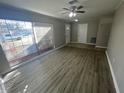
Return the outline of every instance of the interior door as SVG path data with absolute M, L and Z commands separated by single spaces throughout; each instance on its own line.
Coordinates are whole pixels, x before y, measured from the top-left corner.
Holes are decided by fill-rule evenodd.
M 70 35 L 71 29 L 70 28 L 70 24 L 66 24 L 65 27 L 65 32 L 66 40 L 66 44 L 70 43 Z
M 88 24 L 78 24 L 78 42 L 81 43 L 86 43 L 87 41 L 87 34 Z

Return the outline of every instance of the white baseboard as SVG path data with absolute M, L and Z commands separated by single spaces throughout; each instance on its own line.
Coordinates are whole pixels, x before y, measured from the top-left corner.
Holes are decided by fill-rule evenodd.
M 100 46 L 96 46 L 96 48 L 102 48 L 107 49 L 107 47 Z
M 70 42 L 72 43 L 79 44 L 77 43 L 82 44 L 91 45 L 95 45 L 95 47 L 98 48 L 102 48 L 107 49 L 107 47 L 99 46 L 96 45 L 97 44 L 91 43 L 86 43 L 74 42 Z
M 62 45 L 58 47 L 48 51 L 44 53 L 33 58 L 29 60 L 18 65 L 12 67 L 11 69 L 13 70 L 19 67 L 32 61 L 37 59 L 38 58 L 42 57 L 57 50 L 62 48 L 67 45 L 65 44 L 63 45 Z M 8 70 L 8 72 L 9 72 L 9 71 Z
M 112 76 L 115 88 L 116 92 L 116 93 L 120 93 L 117 82 L 115 76 L 111 63 L 109 56 L 107 51 L 105 52 L 107 57 L 107 58 L 110 69 Z
M 93 43 L 87 43 L 75 42 L 69 42 L 71 43 L 75 43 L 79 44 L 77 43 L 82 44 L 93 45 L 97 45 Z

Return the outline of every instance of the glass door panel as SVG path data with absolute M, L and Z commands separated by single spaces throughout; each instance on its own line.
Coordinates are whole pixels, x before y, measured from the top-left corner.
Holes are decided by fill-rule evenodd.
M 32 29 L 32 24 L 28 22 L 25 22 L 25 27 L 26 25 L 25 29 L 26 33 L 24 34 L 23 38 L 22 42 L 23 40 L 24 49 L 27 50 L 27 53 L 30 54 L 36 53 L 38 51 L 36 46 L 34 34 L 32 30 L 33 28 Z
M 18 22 L 19 21 L 7 20 L 6 21 L 6 22 L 8 30 L 9 31 L 12 38 L 11 38 L 15 48 L 16 54 L 14 59 L 9 61 L 11 62 L 9 63 L 13 63 L 13 65 L 17 64 L 21 61 L 19 59 L 25 56 L 23 52 L 23 48 L 22 39 L 22 35 L 19 29 Z M 23 23 L 23 22 L 22 21 L 22 23 Z
M 40 52 L 41 53 L 42 53 L 49 50 L 54 48 L 53 37 L 53 26 L 50 24 L 36 23 L 33 24 L 34 32 L 35 36 L 37 45 Z
M 8 60 L 11 60 L 15 58 L 16 53 L 14 45 L 12 39 L 10 32 L 9 33 L 8 29 L 6 25 L 6 21 L 1 19 L 0 22 L 0 36 L 1 40 L 0 38 L 1 44 Z
M 37 52 L 36 44 L 34 39 L 34 35 L 32 29 L 32 23 L 30 22 L 18 21 L 10 20 L 6 20 L 2 19 L 4 20 L 0 20 L 0 37 L 1 43 L 3 47 L 3 49 L 9 62 L 11 66 L 13 66 L 17 64 L 25 61 L 30 59 L 35 56 L 36 56 Z

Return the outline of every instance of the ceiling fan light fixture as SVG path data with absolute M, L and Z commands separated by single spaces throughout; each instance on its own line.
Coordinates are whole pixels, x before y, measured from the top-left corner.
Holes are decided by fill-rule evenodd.
M 73 12 L 70 12 L 69 15 L 69 17 L 76 17 L 77 14 Z
M 77 22 L 80 20 L 76 19 L 73 21 Z
M 73 15 L 73 12 L 70 12 L 69 15 L 69 17 L 73 17 L 74 13 Z
M 73 15 L 75 18 L 77 14 L 75 13 L 73 13 Z

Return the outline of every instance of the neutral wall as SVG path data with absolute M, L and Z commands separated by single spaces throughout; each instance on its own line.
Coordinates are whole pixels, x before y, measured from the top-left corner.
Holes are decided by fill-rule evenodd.
M 17 20 L 26 21 L 37 22 L 46 23 L 53 24 L 54 32 L 55 46 L 58 47 L 61 45 L 65 44 L 65 24 L 70 22 L 64 22 L 66 21 L 55 18 L 47 16 L 40 14 L 30 11 L 19 9 L 12 7 L 4 5 L 0 5 L 0 18 L 7 19 Z
M 9 63 L 8 63 L 2 48 L 0 45 L 0 77 L 2 72 L 3 73 L 9 70 L 10 70 L 9 65 Z
M 114 71 L 115 77 L 117 81 L 120 92 L 120 93 L 124 93 L 124 2 L 116 12 L 114 19 L 113 25 L 112 26 L 112 31 L 111 31 L 108 47 L 108 51 L 107 49 L 111 62 L 112 66 Z
M 94 20 L 96 21 L 90 21 L 78 23 L 73 23 L 72 26 L 71 41 L 72 42 L 77 42 L 78 26 L 78 24 L 88 23 L 88 27 L 87 36 L 87 43 L 90 43 L 90 41 L 92 37 L 96 37 L 98 29 L 98 21 Z
M 92 22 L 88 22 L 88 28 L 87 37 L 87 41 L 89 44 L 92 37 L 97 37 L 98 27 L 98 21 L 94 21 Z
M 77 38 L 78 32 L 77 34 L 78 28 L 78 24 L 76 23 L 72 23 L 72 27 L 71 36 L 71 42 L 77 42 L 78 40 L 78 36 Z

